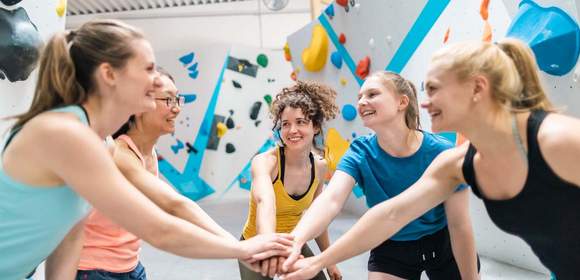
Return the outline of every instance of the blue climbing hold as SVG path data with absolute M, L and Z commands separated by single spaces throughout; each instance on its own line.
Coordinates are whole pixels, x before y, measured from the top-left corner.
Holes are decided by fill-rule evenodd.
M 334 66 L 338 69 L 340 69 L 342 66 L 343 61 L 342 58 L 341 54 L 337 51 L 336 51 L 331 54 L 331 61 Z
M 180 94 L 180 96 L 184 97 L 185 100 L 183 101 L 187 104 L 188 103 L 190 103 L 196 100 L 197 96 L 196 94 Z
M 356 108 L 352 105 L 351 104 L 347 104 L 343 106 L 342 110 L 342 114 L 343 118 L 347 121 L 352 121 L 356 118 L 357 112 Z
M 335 13 L 333 4 L 329 4 L 331 5 L 328 5 L 324 12 L 325 12 L 325 13 L 328 17 L 332 19 L 334 17 Z
M 561 9 L 556 7 L 550 7 L 546 8 L 542 7 L 530 0 L 523 0 L 519 5 L 519 11 L 508 29 L 507 36 L 517 38 L 528 44 L 535 54 L 539 68 L 549 74 L 559 76 L 565 75 L 573 69 L 577 62 L 580 52 L 580 30 L 578 25 L 571 16 Z
M 180 62 L 185 65 L 190 64 L 193 60 L 195 56 L 196 55 L 192 52 L 179 58 Z

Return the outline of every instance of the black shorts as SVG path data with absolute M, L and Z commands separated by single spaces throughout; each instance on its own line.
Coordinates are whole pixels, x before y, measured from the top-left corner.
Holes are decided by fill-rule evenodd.
M 442 279 L 448 280 L 461 279 L 460 273 L 451 248 L 451 243 L 449 233 L 447 227 L 430 235 L 425 236 L 420 239 L 412 241 L 398 241 L 388 240 L 372 250 L 371 249 L 368 265 L 368 270 L 374 272 L 381 272 L 397 276 L 406 279 L 419 280 L 422 272 L 425 271 L 428 277 L 433 280 Z M 478 259 L 478 271 L 479 269 L 479 257 Z

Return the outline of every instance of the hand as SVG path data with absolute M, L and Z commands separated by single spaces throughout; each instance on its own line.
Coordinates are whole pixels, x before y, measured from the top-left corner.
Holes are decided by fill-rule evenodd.
M 327 272 L 330 278 L 330 280 L 340 280 L 342 279 L 342 275 L 337 266 L 335 265 L 334 265 L 327 266 Z
M 240 260 L 241 263 L 249 269 L 257 273 L 259 273 L 261 270 L 260 266 L 260 262 L 257 262 L 249 263 L 245 261 Z
M 305 280 L 314 278 L 322 269 L 323 267 L 319 256 L 312 257 L 301 259 L 295 262 L 294 265 L 289 270 L 294 271 L 283 275 L 279 279 L 286 280 Z
M 242 254 L 239 259 L 250 264 L 275 256 L 288 256 L 290 248 L 293 243 L 292 241 L 293 237 L 288 234 L 275 234 L 261 234 L 247 240 L 241 241 L 239 243 Z
M 294 265 L 297 260 L 301 258 L 301 254 L 302 248 L 304 245 L 304 243 L 295 241 L 292 246 L 290 254 L 282 266 L 282 271 L 284 272 L 288 272 L 290 268 Z
M 260 271 L 262 276 L 265 277 L 273 278 L 277 273 L 278 264 L 277 266 L 278 257 L 272 257 L 272 258 L 261 261 L 261 271 Z

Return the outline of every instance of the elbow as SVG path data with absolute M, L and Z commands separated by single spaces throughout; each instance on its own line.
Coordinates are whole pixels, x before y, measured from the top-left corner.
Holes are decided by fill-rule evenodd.
M 175 238 L 174 237 L 176 233 L 179 229 L 175 225 L 170 222 L 161 222 L 163 223 L 158 223 L 152 226 L 145 232 L 141 238 L 148 243 L 154 247 L 164 251 L 169 251 L 171 252 L 174 245 Z
M 178 199 L 174 199 L 168 202 L 165 208 L 166 212 L 171 215 L 174 216 L 179 217 L 181 213 L 187 212 L 189 210 L 190 204 L 184 198 L 180 198 Z

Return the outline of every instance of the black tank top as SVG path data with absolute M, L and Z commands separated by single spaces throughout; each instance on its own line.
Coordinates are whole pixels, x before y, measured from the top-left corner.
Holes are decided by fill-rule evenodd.
M 527 123 L 528 163 L 528 173 L 523 190 L 513 198 L 505 200 L 489 200 L 480 193 L 473 164 L 473 160 L 476 150 L 474 146 L 470 145 L 465 157 L 462 169 L 465 180 L 472 188 L 473 193 L 483 201 L 491 219 L 500 229 L 520 237 L 529 244 L 534 252 L 546 267 L 556 274 L 558 280 L 580 279 L 580 188 L 563 180 L 552 170 L 543 157 L 538 144 L 537 137 L 540 126 L 547 114 L 543 111 L 534 111 L 530 114 Z M 509 170 L 503 176 L 509 176 Z

